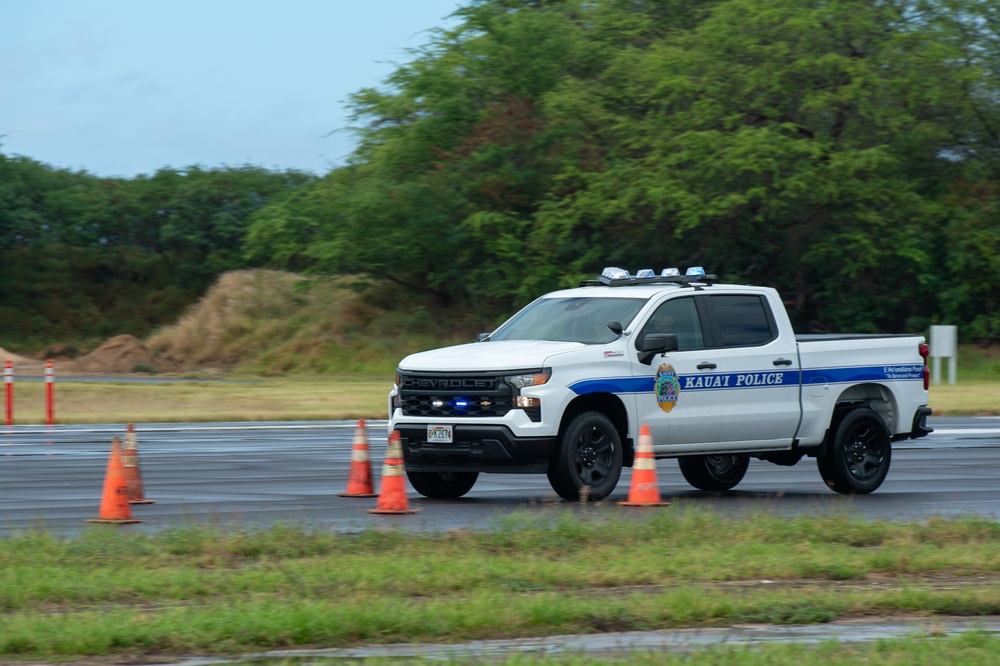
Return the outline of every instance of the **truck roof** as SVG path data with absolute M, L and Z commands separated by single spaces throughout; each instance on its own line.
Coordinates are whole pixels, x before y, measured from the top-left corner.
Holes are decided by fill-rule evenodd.
M 577 297 L 583 296 L 592 297 L 629 298 L 643 298 L 647 299 L 667 291 L 672 291 L 684 289 L 678 285 L 648 284 L 650 285 L 632 285 L 625 289 L 607 286 L 589 286 L 563 289 L 545 294 L 542 298 Z

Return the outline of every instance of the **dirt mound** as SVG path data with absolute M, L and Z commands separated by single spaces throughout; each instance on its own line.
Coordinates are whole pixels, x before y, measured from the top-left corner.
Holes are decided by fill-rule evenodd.
M 45 362 L 21 356 L 8 351 L 0 346 L 0 367 L 4 366 L 7 360 L 12 361 L 15 375 L 28 376 L 41 375 L 44 370 L 44 363 Z
M 141 341 L 132 335 L 124 334 L 111 338 L 94 351 L 72 362 L 63 364 L 59 372 L 63 373 L 126 374 L 136 372 L 165 371 L 161 364 Z
M 287 321 L 303 310 L 310 294 L 296 291 L 296 285 L 304 283 L 303 277 L 294 274 L 268 270 L 241 270 L 222 274 L 199 302 L 188 309 L 176 324 L 163 328 L 149 339 L 149 347 L 156 351 L 158 359 L 186 368 L 202 368 L 233 367 L 254 359 L 261 351 L 288 337 L 285 331 L 275 334 L 275 327 L 285 328 Z
M 16 366 L 20 364 L 32 364 L 39 363 L 39 361 L 21 356 L 0 347 L 0 364 L 6 363 L 6 360 L 11 360 L 14 364 Z

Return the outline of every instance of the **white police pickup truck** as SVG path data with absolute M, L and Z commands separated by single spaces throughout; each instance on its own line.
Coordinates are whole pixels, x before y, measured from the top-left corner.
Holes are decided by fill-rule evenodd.
M 545 473 L 557 495 L 567 500 L 602 500 L 616 488 L 623 466 L 631 466 L 640 425 L 650 426 L 656 458 L 677 458 L 683 477 L 695 488 L 711 491 L 732 489 L 744 478 L 751 456 L 780 465 L 794 465 L 805 456 L 815 457 L 821 477 L 837 493 L 870 493 L 880 486 L 889 470 L 892 441 L 928 435 L 928 345 L 916 335 L 796 335 L 774 288 L 720 284 L 700 269 L 629 272 L 610 267 L 597 279 L 539 297 L 478 342 L 416 353 L 401 360 L 389 399 L 389 429 L 400 433 L 407 476 L 416 492 L 431 498 L 456 498 L 468 493 L 481 473 Z

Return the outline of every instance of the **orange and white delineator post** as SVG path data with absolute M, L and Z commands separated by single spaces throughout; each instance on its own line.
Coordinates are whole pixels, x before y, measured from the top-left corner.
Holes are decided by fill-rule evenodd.
M 105 478 L 100 508 L 99 517 L 94 519 L 87 519 L 85 522 L 117 524 L 140 523 L 144 521 L 132 518 L 128 499 L 128 495 L 119 445 L 119 439 L 116 435 L 112 441 L 112 447 Z
M 627 501 L 619 502 L 621 506 L 668 506 L 671 502 L 662 500 L 658 488 L 655 469 L 655 458 L 653 452 L 651 432 L 648 426 L 644 424 L 640 428 L 639 440 L 634 463 L 630 489 Z
M 365 419 L 358 420 L 353 441 L 349 474 L 346 491 L 337 495 L 343 497 L 358 497 L 367 498 L 376 497 L 373 486 L 370 462 L 370 453 L 367 440 Z
M 401 439 L 398 431 L 394 430 L 389 437 L 387 452 L 382 472 L 381 485 L 376 508 L 367 510 L 371 514 L 411 514 L 420 510 L 409 508 L 406 491 L 405 473 L 402 452 Z
M 46 425 L 54 425 L 55 421 L 54 398 L 54 368 L 52 359 L 47 359 L 44 372 L 46 401 Z
M 4 373 L 5 395 L 5 424 L 8 426 L 13 425 L 14 415 L 13 416 L 14 406 L 14 373 L 12 360 L 8 359 L 5 363 Z
M 129 423 L 127 429 L 122 449 L 122 459 L 129 503 L 134 504 L 153 504 L 155 500 L 145 498 L 138 452 L 137 438 L 134 424 Z

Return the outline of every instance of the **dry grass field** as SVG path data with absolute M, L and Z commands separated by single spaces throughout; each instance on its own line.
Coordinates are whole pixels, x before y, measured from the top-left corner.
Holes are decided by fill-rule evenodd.
M 235 381 L 189 381 L 151 384 L 100 382 L 55 382 L 55 420 L 61 424 L 177 422 L 198 421 L 321 420 L 368 418 L 385 418 L 387 414 L 387 396 L 392 383 L 392 375 L 378 378 L 275 379 L 271 378 Z M 40 424 L 45 418 L 44 386 L 41 382 L 17 383 L 15 394 L 15 424 Z
M 979 381 L 961 382 L 954 385 L 932 385 L 930 391 L 930 405 L 934 411 L 934 416 L 992 416 L 1000 414 L 1000 381 Z

